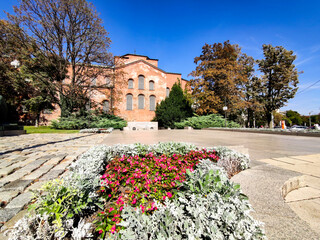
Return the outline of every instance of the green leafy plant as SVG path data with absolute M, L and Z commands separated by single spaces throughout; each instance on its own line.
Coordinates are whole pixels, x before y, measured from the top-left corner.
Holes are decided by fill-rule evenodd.
M 217 114 L 210 114 L 212 115 L 202 116 L 196 116 L 188 118 L 185 120 L 181 122 L 177 122 L 174 124 L 176 128 L 181 129 L 189 126 L 195 129 L 199 129 L 213 127 L 225 127 L 225 123 L 227 123 L 227 127 L 230 128 L 239 128 L 240 126 L 239 124 L 229 120 L 225 121 L 225 120 L 221 115 Z
M 127 124 L 127 122 L 123 119 L 119 117 L 112 115 L 104 114 L 100 114 L 96 115 L 91 113 L 86 116 L 79 116 L 75 114 L 68 117 L 63 117 L 58 120 L 55 120 L 51 121 L 51 127 L 57 129 L 74 129 L 95 128 L 106 128 L 123 129 Z
M 64 185 L 62 180 L 54 180 L 50 181 L 43 185 L 40 192 L 34 192 L 35 196 L 33 197 L 38 200 L 34 204 L 30 205 L 29 210 L 35 210 L 39 214 L 44 215 L 48 215 L 50 220 L 60 231 L 63 227 L 63 221 L 74 218 L 76 215 L 80 216 L 84 209 L 88 209 L 88 204 L 92 203 L 92 199 L 83 192 L 81 192 L 77 189 L 69 188 Z

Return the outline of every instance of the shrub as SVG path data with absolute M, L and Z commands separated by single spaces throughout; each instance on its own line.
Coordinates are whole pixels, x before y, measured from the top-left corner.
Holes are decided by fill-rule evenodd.
M 168 97 L 159 104 L 156 107 L 155 116 L 154 120 L 157 121 L 160 127 L 167 127 L 174 128 L 174 123 L 177 122 L 181 121 L 188 117 L 192 116 L 193 113 L 190 102 L 189 102 L 184 94 L 180 84 L 180 81 L 179 83 L 175 83 L 172 88 Z
M 123 129 L 127 124 L 127 122 L 123 119 L 119 117 L 112 115 L 105 114 L 99 115 L 95 115 L 91 114 L 87 116 L 83 116 L 71 115 L 68 117 L 63 117 L 58 119 L 60 120 L 55 120 L 51 121 L 51 127 L 57 129 L 75 129 L 96 128 L 106 128 Z
M 185 120 L 181 122 L 176 122 L 174 123 L 175 127 L 179 129 L 183 129 L 185 127 L 190 126 L 194 128 L 195 129 L 199 129 L 211 127 L 225 127 L 225 120 L 221 115 L 215 114 L 210 114 L 212 115 L 202 116 L 197 116 L 188 118 Z M 232 121 L 227 120 L 227 127 L 230 128 L 239 128 L 240 126 L 239 124 Z

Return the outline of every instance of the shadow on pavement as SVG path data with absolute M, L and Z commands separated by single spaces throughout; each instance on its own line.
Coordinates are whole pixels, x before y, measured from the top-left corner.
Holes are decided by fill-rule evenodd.
M 63 142 L 67 142 L 69 141 L 78 139 L 86 137 L 93 135 L 95 135 L 95 133 L 92 134 L 83 136 L 81 136 L 72 138 L 58 141 L 52 141 L 40 144 L 35 145 L 33 146 L 22 148 L 17 148 L 15 149 L 2 152 L 0 152 L 0 156 L 17 151 L 21 151 L 29 149 L 31 149 L 47 145 L 52 144 L 54 144 Z

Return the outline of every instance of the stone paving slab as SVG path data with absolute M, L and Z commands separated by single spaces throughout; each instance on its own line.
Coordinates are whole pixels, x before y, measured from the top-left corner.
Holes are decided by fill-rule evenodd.
M 312 228 L 316 232 L 320 235 L 320 211 L 319 212 L 320 206 L 320 154 L 309 154 L 311 155 L 296 156 L 281 158 L 266 159 L 262 159 L 261 161 L 283 169 L 290 170 L 295 172 L 301 176 L 297 177 L 304 183 L 299 186 L 289 191 L 285 197 L 285 201 L 292 210 L 294 212 Z M 320 239 L 320 236 L 319 237 L 315 239 Z
M 32 194 L 29 190 L 33 190 L 40 189 L 45 182 L 52 179 L 59 178 L 61 174 L 66 173 L 67 167 L 83 152 L 91 147 L 100 143 L 106 136 L 105 134 L 32 134 L 26 135 L 4 137 L 0 138 L 0 222 L 1 231 L 13 226 L 16 221 L 22 217 L 26 211 L 22 209 L 31 202 Z M 0 240 L 4 236 L 0 233 Z
M 290 239 L 296 239 L 298 240 L 303 239 L 308 240 L 312 239 L 316 240 L 320 239 L 320 235 L 315 232 L 311 225 L 307 223 L 297 215 L 283 199 L 281 193 L 281 189 L 283 185 L 288 179 L 299 176 L 299 173 L 280 168 L 269 164 L 261 164 L 246 170 L 236 175 L 231 180 L 240 184 L 242 190 L 249 198 L 250 203 L 256 211 L 251 214 L 256 219 L 265 223 L 266 234 L 269 240 Z
M 319 215 L 320 203 L 320 198 L 315 198 L 317 199 L 311 199 L 303 201 L 301 201 L 289 202 L 288 204 L 300 218 L 306 221 L 310 225 L 313 230 L 317 232 L 320 237 L 320 219 Z
M 287 203 L 306 200 L 319 198 L 320 200 L 320 190 L 312 188 L 313 187 L 302 187 L 304 188 L 299 188 L 287 194 L 287 195 L 285 198 L 286 203 Z

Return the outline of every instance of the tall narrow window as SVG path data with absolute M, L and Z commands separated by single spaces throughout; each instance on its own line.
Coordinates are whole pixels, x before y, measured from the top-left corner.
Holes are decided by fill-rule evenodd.
M 92 86 L 96 86 L 96 78 L 92 78 L 91 80 L 91 84 Z
M 133 109 L 132 106 L 132 98 L 133 98 L 131 94 L 127 94 L 129 95 L 126 95 L 126 102 L 127 110 L 132 110 Z
M 112 87 L 112 82 L 110 78 L 108 77 L 106 77 L 105 80 L 106 87 Z
M 156 97 L 152 95 L 149 97 L 150 109 L 151 111 L 155 111 L 155 110 L 156 100 L 155 102 L 156 98 Z
M 169 97 L 170 90 L 167 86 L 166 91 L 166 97 Z
M 144 109 L 144 95 L 140 94 L 139 96 L 138 94 L 138 109 Z
M 149 90 L 154 90 L 154 81 L 152 80 L 150 81 L 149 82 Z
M 128 89 L 133 89 L 133 79 L 129 79 L 128 82 Z
M 139 81 L 138 86 L 139 84 L 138 88 L 140 89 L 144 89 L 144 76 L 142 75 L 140 75 L 138 79 L 139 79 Z
M 103 101 L 103 111 L 104 113 L 108 113 L 110 109 L 109 101 L 108 100 L 104 100 L 106 101 Z
M 91 105 L 90 100 L 86 103 L 85 107 L 87 111 L 91 110 Z

